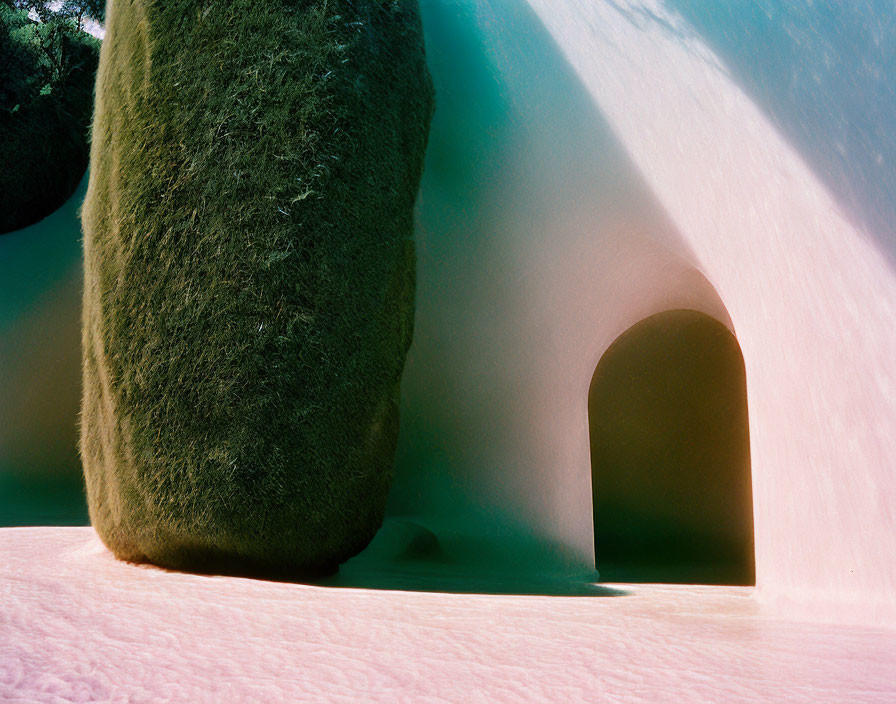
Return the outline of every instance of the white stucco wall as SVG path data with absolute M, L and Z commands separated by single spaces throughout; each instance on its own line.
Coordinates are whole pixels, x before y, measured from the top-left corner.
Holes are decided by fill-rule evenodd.
M 795 139 L 738 84 L 738 76 L 684 18 L 659 1 L 531 0 L 532 10 L 517 0 L 423 0 L 429 59 L 439 97 L 418 216 L 419 277 L 417 331 L 407 373 L 394 512 L 416 513 L 511 544 L 512 536 L 531 535 L 561 548 L 570 563 L 588 566 L 593 558 L 587 415 L 587 384 L 604 349 L 626 328 L 655 311 L 681 307 L 700 309 L 730 326 L 738 337 L 746 364 L 750 421 L 758 587 L 769 598 L 863 604 L 891 617 L 896 605 L 896 274 L 887 252 L 895 236 L 859 215 L 874 201 L 858 199 L 850 211 L 817 160 L 790 144 Z M 799 40 L 812 49 L 813 31 L 833 58 L 861 50 L 818 24 L 805 23 Z M 820 105 L 839 105 L 821 81 L 811 96 Z M 853 150 L 857 189 L 862 187 L 863 164 L 877 161 Z M 864 59 L 870 71 L 887 70 L 882 49 Z M 732 32 L 739 32 L 737 3 L 727 3 Z M 762 81 L 795 81 L 784 72 L 757 77 Z M 818 140 L 835 138 L 819 128 Z
M 625 150 L 535 14 L 522 2 L 429 1 L 423 3 L 428 59 L 437 89 L 437 106 L 418 209 L 418 286 L 415 337 L 403 385 L 404 402 L 393 513 L 410 513 L 445 530 L 469 531 L 512 550 L 528 537 L 544 548 L 539 560 L 589 570 L 594 564 L 587 398 L 592 375 L 603 352 L 627 328 L 651 314 L 679 307 L 703 311 L 731 327 L 730 317 L 711 284 L 698 269 L 694 253 L 643 180 Z

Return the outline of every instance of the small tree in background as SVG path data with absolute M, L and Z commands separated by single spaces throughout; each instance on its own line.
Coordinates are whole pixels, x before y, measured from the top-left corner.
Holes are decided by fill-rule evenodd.
M 18 229 L 36 221 L 53 211 L 73 193 L 87 166 L 89 127 L 92 113 L 93 87 L 99 52 L 99 40 L 83 31 L 85 18 L 100 20 L 104 17 L 104 6 L 95 0 L 66 0 L 62 2 L 36 2 L 32 0 L 0 0 L 0 163 L 10 165 L 0 170 L 0 233 Z
M 102 24 L 105 20 L 105 0 L 68 0 L 62 4 L 60 11 L 75 19 L 79 28 L 83 28 L 83 20 L 88 17 Z
M 85 40 L 83 36 L 85 18 L 103 22 L 105 15 L 105 4 L 96 0 L 66 0 L 62 2 L 51 2 L 31 0 L 0 0 L 6 10 L 3 20 L 9 31 L 5 32 L 9 44 L 18 45 L 13 52 L 26 64 L 13 67 L 14 71 L 8 71 L 4 83 L 18 81 L 17 76 L 32 72 L 27 70 L 27 62 L 36 63 L 42 78 L 41 92 L 45 94 L 59 92 L 67 83 L 71 74 L 84 67 L 85 52 L 80 49 Z
M 5 4 L 0 4 L 0 78 L 0 112 L 12 113 L 20 109 L 21 105 L 30 103 L 40 93 L 41 85 L 40 75 L 33 68 L 40 62 L 34 44 L 29 41 L 30 21 L 25 11 L 12 8 Z
M 83 19 L 89 18 L 101 23 L 105 21 L 105 0 L 58 0 L 50 2 L 43 0 L 2 0 L 3 4 L 13 9 L 25 10 L 27 12 L 33 11 L 39 20 L 46 23 L 60 17 L 77 20 L 77 27 L 82 28 Z

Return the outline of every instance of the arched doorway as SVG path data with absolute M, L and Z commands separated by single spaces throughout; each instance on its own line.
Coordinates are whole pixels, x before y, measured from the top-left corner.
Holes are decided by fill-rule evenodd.
M 606 351 L 595 370 L 588 395 L 596 560 L 603 581 L 727 584 L 755 584 L 750 458 L 745 371 L 740 348 L 734 335 L 714 318 L 692 310 L 673 310 L 654 315 L 629 328 Z

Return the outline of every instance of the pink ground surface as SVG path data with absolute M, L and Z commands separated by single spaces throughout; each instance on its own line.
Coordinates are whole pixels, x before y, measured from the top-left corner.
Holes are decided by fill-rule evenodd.
M 177 573 L 116 561 L 89 528 L 13 528 L 0 530 L 0 702 L 236 702 L 241 701 L 536 702 L 896 702 L 896 630 L 791 620 L 756 601 L 750 588 L 614 584 L 626 595 L 574 597 L 447 593 L 415 591 L 327 587 Z

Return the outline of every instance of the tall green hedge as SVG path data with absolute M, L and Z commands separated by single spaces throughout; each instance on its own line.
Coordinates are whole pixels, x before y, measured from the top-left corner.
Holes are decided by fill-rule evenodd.
M 392 470 L 398 426 L 399 382 L 413 330 L 415 267 L 412 216 L 434 102 L 416 0 L 167 0 L 117 0 L 110 7 L 98 76 L 89 188 L 85 204 L 84 383 L 80 441 L 92 521 L 105 543 L 121 558 L 198 571 L 306 575 L 325 572 L 364 548 L 381 523 Z

